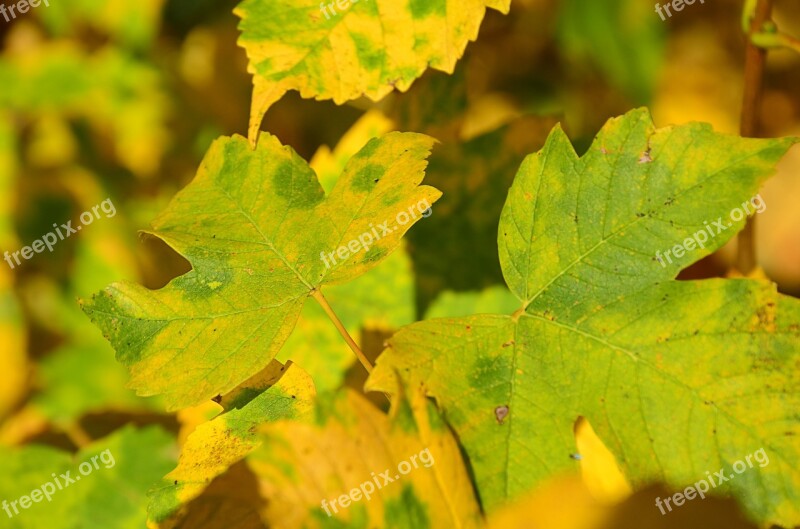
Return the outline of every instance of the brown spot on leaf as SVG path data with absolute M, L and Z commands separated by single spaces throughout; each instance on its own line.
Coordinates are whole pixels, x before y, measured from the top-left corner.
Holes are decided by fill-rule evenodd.
M 502 405 L 497 407 L 496 407 L 494 411 L 496 419 L 499 424 L 503 424 L 504 419 L 508 416 L 509 412 L 509 407 L 506 405 Z

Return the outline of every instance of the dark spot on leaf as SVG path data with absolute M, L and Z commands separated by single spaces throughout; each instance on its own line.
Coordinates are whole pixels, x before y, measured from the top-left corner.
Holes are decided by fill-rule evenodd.
M 509 408 L 506 404 L 495 408 L 494 413 L 498 424 L 503 424 L 504 419 L 508 416 L 509 412 Z
M 221 394 L 218 394 L 218 395 L 212 398 L 212 401 L 218 404 L 221 403 L 222 398 Z

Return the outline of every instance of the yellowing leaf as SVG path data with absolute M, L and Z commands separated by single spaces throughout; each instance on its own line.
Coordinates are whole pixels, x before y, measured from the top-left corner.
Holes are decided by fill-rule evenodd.
M 363 329 L 374 329 L 395 330 L 414 321 L 414 279 L 411 262 L 403 245 L 372 270 L 346 284 L 329 286 L 326 290 L 325 296 L 348 331 L 364 350 L 364 345 L 359 338 Z M 342 385 L 347 371 L 357 360 L 318 303 L 310 303 L 305 305 L 294 331 L 277 357 L 281 361 L 291 360 L 309 373 L 320 393 L 337 389 Z
M 244 0 L 235 11 L 242 19 L 240 44 L 247 51 L 250 71 L 254 74 L 254 88 L 249 137 L 255 139 L 265 112 L 289 90 L 297 90 L 304 98 L 331 99 L 338 104 L 366 95 L 376 101 L 396 88 L 404 92 L 429 67 L 451 73 L 469 42 L 476 38 L 487 7 L 507 12 L 511 0 L 369 0 L 320 3 L 315 0 Z
M 528 529 L 540 527 L 550 529 L 599 529 L 603 527 L 617 527 L 609 524 L 609 508 L 597 502 L 583 482 L 577 476 L 560 476 L 548 481 L 532 493 L 489 516 L 487 525 L 489 529 Z
M 733 465 L 763 448 L 770 464 L 752 467 L 716 487 L 712 494 L 733 495 L 754 520 L 790 526 L 800 523 L 799 409 L 800 405 L 800 301 L 780 295 L 773 284 L 750 280 L 673 281 L 679 270 L 724 244 L 745 222 L 729 213 L 750 199 L 795 139 L 757 140 L 715 134 L 707 125 L 695 124 L 656 130 L 647 112 L 639 110 L 609 121 L 583 156 L 578 158 L 561 129 L 555 128 L 543 149 L 527 158 L 515 179 L 501 218 L 498 239 L 503 275 L 521 307 L 511 315 L 486 315 L 420 322 L 404 329 L 393 337 L 371 377 L 370 388 L 391 391 L 396 374 L 413 387 L 422 382 L 439 402 L 469 456 L 484 509 L 490 512 L 522 496 L 551 475 L 577 470 L 574 422 L 584 416 L 610 450 L 635 488 L 657 480 L 679 490 L 721 469 L 731 475 Z M 706 240 L 706 245 L 662 263 L 655 256 L 714 222 L 731 222 Z
M 154 527 L 174 527 L 184 513 L 185 505 L 202 493 L 213 479 L 222 474 L 256 448 L 260 443 L 256 430 L 263 422 L 301 418 L 312 410 L 316 393 L 310 377 L 300 369 L 290 363 L 285 366 L 274 360 L 266 369 L 218 400 L 227 412 L 200 426 L 190 435 L 183 447 L 178 467 L 166 476 L 161 487 L 151 493 L 149 515 Z
M 578 454 L 583 478 L 587 488 L 595 498 L 608 503 L 620 502 L 631 494 L 631 489 L 621 472 L 614 456 L 597 436 L 590 424 L 584 420 L 580 420 L 577 425 L 575 435 Z
M 260 480 L 262 493 L 267 501 L 261 516 L 269 526 L 285 529 L 340 527 L 431 529 L 445 528 L 476 529 L 482 526 L 478 505 L 458 446 L 452 434 L 431 404 L 418 391 L 408 400 L 398 397 L 388 418 L 363 397 L 349 390 L 320 401 L 314 424 L 284 421 L 264 426 L 262 446 L 247 460 Z M 354 501 L 343 500 L 349 494 Z
M 411 262 L 404 244 L 375 268 L 347 283 L 326 288 L 325 296 L 350 334 L 363 347 L 359 335 L 364 328 L 392 330 L 415 321 L 414 290 L 415 286 Z M 318 391 L 322 393 L 336 389 L 342 385 L 346 373 L 356 360 L 327 316 L 317 302 L 305 305 L 294 331 L 277 357 L 281 361 L 291 360 L 310 374 Z M 356 154 L 369 141 L 391 130 L 391 122 L 378 111 L 370 111 L 358 120 L 342 138 L 333 151 L 325 147 L 320 148 L 310 162 L 326 192 L 332 190 L 350 158 Z
M 175 197 L 167 209 L 154 222 L 151 232 L 190 260 L 194 270 L 176 279 L 157 292 L 132 283 L 116 283 L 84 304 L 84 309 L 116 348 L 118 360 L 131 369 L 131 385 L 141 395 L 163 394 L 170 410 L 197 404 L 229 391 L 264 368 L 288 338 L 307 297 L 325 284 L 342 283 L 359 276 L 378 264 L 399 245 L 402 236 L 441 195 L 436 189 L 420 185 L 433 139 L 422 135 L 392 133 L 369 142 L 349 163 L 331 193 L 326 197 L 313 171 L 294 151 L 265 135 L 254 151 L 243 137 L 221 138 L 212 145 L 194 181 Z
M 318 176 L 321 185 L 326 192 L 330 192 L 344 170 L 349 159 L 353 156 L 370 140 L 381 136 L 395 129 L 391 120 L 377 110 L 371 110 L 363 115 L 341 138 L 333 150 L 326 146 L 320 147 L 314 155 L 309 163 Z

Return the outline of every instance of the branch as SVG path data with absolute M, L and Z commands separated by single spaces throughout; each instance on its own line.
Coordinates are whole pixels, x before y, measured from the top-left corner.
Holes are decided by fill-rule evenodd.
M 752 35 L 762 32 L 763 28 L 770 18 L 773 0 L 746 0 L 743 22 L 749 22 L 745 58 L 745 81 L 740 129 L 741 137 L 757 137 L 760 105 L 762 92 L 762 81 L 767 51 L 753 42 Z M 744 229 L 738 237 L 737 269 L 747 276 L 756 266 L 754 233 L 755 227 L 755 217 L 750 217 Z

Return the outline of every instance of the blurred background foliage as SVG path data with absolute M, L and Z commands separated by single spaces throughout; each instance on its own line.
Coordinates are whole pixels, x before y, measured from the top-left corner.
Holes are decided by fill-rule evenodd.
M 167 415 L 157 400 L 136 397 L 125 386 L 127 376 L 110 347 L 75 304 L 115 280 L 130 279 L 156 289 L 189 269 L 188 263 L 157 240 L 136 235 L 192 177 L 207 147 L 216 136 L 246 132 L 251 86 L 230 0 L 51 0 L 50 8 L 39 7 L 0 26 L 0 251 L 15 251 L 108 197 L 118 211 L 14 269 L 0 263 L 0 470 L 0 497 L 12 497 L 4 481 L 46 468 L 45 477 L 65 457 L 101 440 L 113 444 L 137 435 L 147 439 L 141 452 L 162 454 L 141 472 L 155 481 L 170 468 L 187 433 L 219 411 L 212 405 Z M 560 120 L 580 153 L 607 119 L 642 104 L 651 107 L 657 125 L 705 120 L 722 132 L 737 133 L 743 82 L 739 0 L 699 3 L 662 23 L 649 0 L 514 0 L 509 17 L 489 11 L 477 43 L 472 44 L 453 75 L 430 71 L 405 94 L 393 94 L 379 103 L 364 100 L 340 107 L 289 95 L 269 110 L 264 127 L 311 162 L 328 190 L 346 160 L 372 136 L 395 129 L 429 133 L 441 140 L 432 157 L 427 182 L 445 191 L 432 216 L 413 228 L 404 249 L 365 277 L 325 295 L 373 359 L 394 329 L 422 318 L 508 310 L 497 255 L 497 225 L 506 192 L 523 157 L 539 148 L 552 125 Z M 586 435 L 584 476 L 565 476 L 532 496 L 524 509 L 501 514 L 492 527 L 605 528 L 748 527 L 730 501 L 708 500 L 662 518 L 650 504 L 656 489 L 631 496 L 614 465 Z M 758 219 L 759 262 L 784 293 L 800 295 L 800 149 L 793 150 L 761 194 L 769 207 Z M 292 360 L 311 373 L 319 390 L 361 385 L 365 377 L 319 307 L 308 303 L 295 333 L 278 358 Z M 769 54 L 761 127 L 765 136 L 800 135 L 800 56 L 779 50 Z M 725 275 L 736 250 L 735 242 L 684 272 L 684 278 Z M 800 35 L 800 3 L 777 0 L 774 19 L 785 32 Z M 102 527 L 143 527 L 145 501 L 139 501 Z M 235 479 L 237 490 L 256 486 L 240 465 L 219 481 Z M 35 518 L 18 518 L 18 527 L 39 527 Z M 75 520 L 97 519 L 97 513 L 81 512 Z

